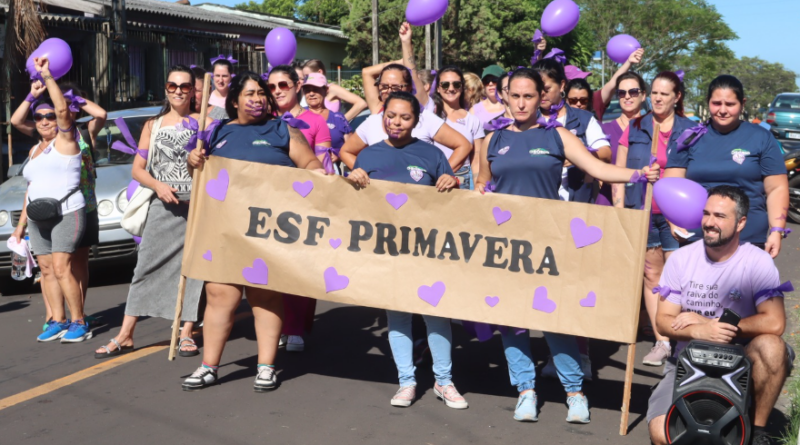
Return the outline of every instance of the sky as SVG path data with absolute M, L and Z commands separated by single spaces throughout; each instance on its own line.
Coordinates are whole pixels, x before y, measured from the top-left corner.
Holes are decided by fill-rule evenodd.
M 800 28 L 797 24 L 800 20 L 800 0 L 706 0 L 716 7 L 728 24 L 739 37 L 739 39 L 728 42 L 729 47 L 734 51 L 737 57 L 758 57 L 773 63 L 778 62 L 798 74 L 796 82 L 800 90 Z M 195 3 L 203 2 L 216 3 L 231 6 L 245 1 L 243 0 L 195 0 Z

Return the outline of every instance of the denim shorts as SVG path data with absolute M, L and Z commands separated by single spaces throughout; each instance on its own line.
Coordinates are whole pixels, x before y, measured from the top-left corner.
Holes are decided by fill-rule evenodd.
M 472 189 L 471 184 L 472 184 L 471 177 L 471 166 L 463 166 L 454 174 L 459 181 L 459 188 L 462 189 L 468 190 Z
M 652 248 L 661 247 L 664 252 L 669 252 L 679 249 L 679 243 L 672 235 L 670 227 L 663 215 L 659 214 L 651 214 L 651 221 L 650 230 L 648 235 L 647 246 L 648 249 Z

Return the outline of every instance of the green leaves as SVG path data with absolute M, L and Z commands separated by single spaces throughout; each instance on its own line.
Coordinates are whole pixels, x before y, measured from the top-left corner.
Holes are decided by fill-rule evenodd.
M 297 10 L 297 0 L 263 0 L 259 3 L 251 0 L 248 2 L 235 5 L 235 9 L 245 10 L 287 17 L 294 17 Z

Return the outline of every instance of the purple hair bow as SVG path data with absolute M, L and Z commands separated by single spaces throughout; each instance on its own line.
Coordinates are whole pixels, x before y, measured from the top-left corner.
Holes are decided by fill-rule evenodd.
M 264 74 L 263 72 L 260 76 L 261 78 L 261 79 L 268 83 L 270 72 L 271 74 L 272 69 L 271 65 Z
M 543 38 L 542 32 L 537 28 L 534 33 L 533 37 L 531 41 L 533 42 L 534 46 L 538 46 Z M 534 49 L 533 55 L 531 59 L 531 65 L 533 65 L 538 61 L 542 51 L 538 49 Z
M 216 128 L 221 122 L 217 120 L 213 120 L 211 124 L 209 124 L 205 130 L 201 131 L 199 129 L 199 122 L 190 116 L 176 126 L 177 131 L 191 130 L 192 134 L 184 147 L 185 150 L 189 152 L 193 151 L 197 146 L 198 140 L 202 140 L 207 147 L 209 143 L 211 135 Z
M 691 147 L 695 145 L 700 138 L 707 133 L 708 129 L 705 123 L 700 124 L 683 131 L 680 136 L 677 140 L 677 151 L 681 151 Z
M 484 124 L 484 130 L 488 132 L 496 131 L 503 129 L 507 127 L 515 121 L 510 118 L 504 116 L 500 116 Z
M 551 58 L 565 66 L 566 62 L 567 64 L 567 59 L 565 56 L 563 51 L 557 48 L 553 48 L 544 58 Z
M 138 148 L 138 145 L 132 135 L 126 123 L 123 118 L 116 118 L 114 121 L 121 134 L 126 142 L 118 141 L 114 141 L 111 148 L 124 153 L 132 155 L 138 155 L 147 160 L 149 150 L 143 150 Z
M 684 80 L 685 72 L 682 70 L 677 70 L 679 71 L 675 71 L 676 76 L 677 76 L 682 83 Z
M 332 156 L 339 156 L 341 148 L 325 147 L 317 145 L 314 149 L 317 156 L 324 155 L 322 163 L 324 168 L 326 172 L 334 175 L 335 171 L 333 167 Z
M 301 120 L 294 117 L 290 112 L 285 112 L 281 117 L 282 120 L 286 122 L 290 126 L 301 130 L 310 128 L 309 124 Z
M 80 112 L 80 107 L 86 105 L 86 100 L 79 96 L 74 93 L 72 88 L 63 94 L 64 99 L 69 103 L 68 107 L 71 112 Z
M 218 55 L 220 56 L 211 59 L 210 62 L 212 65 L 218 61 L 223 60 L 227 60 L 229 63 L 234 64 L 238 63 L 238 60 L 232 58 L 232 55 L 228 55 L 226 58 L 223 54 Z
M 673 290 L 671 289 L 667 286 L 657 286 L 652 289 L 653 294 L 658 294 L 665 298 L 672 294 L 680 295 L 682 293 L 679 291 Z
M 786 281 L 776 288 L 771 289 L 767 289 L 759 291 L 754 295 L 754 299 L 757 300 L 762 297 L 766 297 L 770 298 L 775 297 L 783 297 L 785 292 L 794 292 L 794 287 L 790 281 Z

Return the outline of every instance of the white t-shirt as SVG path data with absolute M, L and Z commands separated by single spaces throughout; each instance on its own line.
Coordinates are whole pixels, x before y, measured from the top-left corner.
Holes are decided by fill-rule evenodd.
M 357 129 L 356 133 L 361 140 L 368 146 L 373 145 L 389 138 L 384 130 L 383 119 L 383 112 L 369 116 Z M 420 119 L 417 125 L 412 131 L 412 136 L 423 141 L 433 144 L 434 142 L 433 138 L 445 122 L 435 114 L 423 109 L 420 115 Z
M 445 123 L 467 139 L 469 143 L 473 145 L 473 151 L 474 149 L 474 141 L 477 139 L 485 138 L 485 133 L 481 122 L 477 116 L 467 113 L 465 117 L 456 120 L 455 122 L 449 119 L 447 119 Z M 449 159 L 454 151 L 451 149 L 437 142 L 433 143 L 443 152 L 448 159 Z M 470 164 L 469 157 L 464 161 L 464 166 L 469 166 Z
M 587 142 L 589 148 L 596 150 L 606 146 L 610 146 L 608 138 L 603 131 L 601 126 L 593 116 L 589 122 L 585 134 Z M 575 168 L 573 167 L 566 167 L 562 169 L 562 180 L 561 185 L 559 188 L 559 195 L 563 201 L 568 201 L 569 193 L 567 189 L 568 184 L 567 173 L 569 168 Z M 566 114 L 562 117 L 557 118 L 557 121 L 563 125 L 566 125 Z M 576 130 L 570 130 L 574 136 L 576 134 Z

